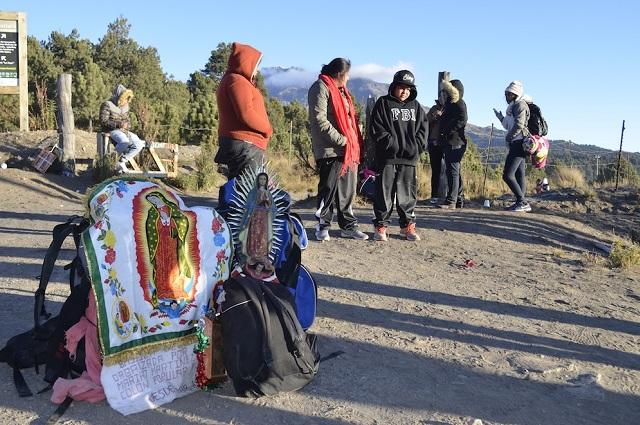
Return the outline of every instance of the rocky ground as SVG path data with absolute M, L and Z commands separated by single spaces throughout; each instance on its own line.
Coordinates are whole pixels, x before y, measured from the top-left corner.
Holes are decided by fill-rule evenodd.
M 312 242 L 302 258 L 319 283 L 318 318 L 312 330 L 318 334 L 323 355 L 338 351 L 345 353 L 322 364 L 317 378 L 300 392 L 255 400 L 235 398 L 230 384 L 210 393 L 200 392 L 153 410 L 123 418 L 106 404 L 74 403 L 61 420 L 67 424 L 286 424 L 291 423 L 434 424 L 640 424 L 640 270 L 611 270 L 595 243 L 610 243 L 615 235 L 631 235 L 640 223 L 638 191 L 624 190 L 614 194 L 602 190 L 591 200 L 571 191 L 557 191 L 542 198 L 532 198 L 533 214 L 502 213 L 497 202 L 492 209 L 470 208 L 446 213 L 420 204 L 417 213 L 421 242 L 401 241 L 395 228 L 388 243 L 341 239 L 334 229 L 331 242 Z M 40 174 L 28 166 L 28 154 L 51 133 L 32 133 L 26 137 L 15 134 L 0 135 L 0 160 L 10 166 L 0 170 L 0 322 L 0 346 L 11 336 L 32 327 L 33 293 L 52 227 L 73 213 L 82 213 L 83 194 L 91 182 L 89 166 L 95 151 L 93 134 L 83 134 L 78 143 L 80 177 Z M 55 409 L 45 394 L 20 399 L 13 388 L 11 369 L 0 365 L 0 415 L 2 423 L 39 423 Z M 67 293 L 64 271 L 56 270 L 48 299 L 51 305 L 60 305 Z M 188 205 L 216 205 L 211 194 L 185 195 Z M 364 231 L 372 235 L 370 208 L 363 206 L 356 211 Z M 312 203 L 300 202 L 297 208 L 312 235 Z M 45 385 L 40 376 L 29 370 L 24 374 L 33 390 Z

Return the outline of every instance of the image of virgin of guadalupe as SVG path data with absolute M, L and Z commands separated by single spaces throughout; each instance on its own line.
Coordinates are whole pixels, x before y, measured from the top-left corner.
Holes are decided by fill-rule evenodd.
M 153 271 L 152 278 L 155 291 L 152 304 L 162 310 L 165 305 L 169 311 L 172 303 L 184 304 L 188 295 L 185 291 L 185 287 L 189 284 L 193 274 L 188 261 L 186 239 L 189 229 L 189 221 L 176 204 L 169 201 L 159 192 L 150 192 L 145 198 L 153 207 L 149 209 L 145 225 L 149 256 Z
M 273 228 L 274 208 L 272 195 L 268 187 L 269 179 L 265 172 L 257 174 L 254 187 L 248 194 L 244 215 L 240 225 L 239 240 L 241 247 L 241 254 L 240 264 L 247 273 L 258 279 L 264 279 L 274 275 L 275 268 L 269 257 L 273 240 Z

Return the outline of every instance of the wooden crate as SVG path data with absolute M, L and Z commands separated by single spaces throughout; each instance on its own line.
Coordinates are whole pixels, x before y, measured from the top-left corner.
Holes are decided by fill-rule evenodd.
M 219 320 L 212 320 L 208 317 L 205 316 L 205 326 L 204 331 L 205 335 L 209 337 L 209 345 L 204 352 L 205 372 L 205 376 L 208 380 L 208 383 L 213 384 L 224 382 L 227 380 L 226 368 L 224 367 L 223 354 L 222 326 Z

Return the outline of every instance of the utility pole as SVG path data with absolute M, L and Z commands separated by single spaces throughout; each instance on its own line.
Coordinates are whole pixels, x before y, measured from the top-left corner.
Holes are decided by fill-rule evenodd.
M 620 144 L 617 163 L 616 174 L 616 178 L 615 191 L 618 191 L 619 175 L 621 160 L 621 154 L 622 150 L 623 138 L 625 127 L 625 120 L 623 120 L 621 133 Z
M 599 155 L 595 155 L 596 163 L 596 169 L 595 180 L 598 180 L 599 174 L 599 159 L 602 157 Z

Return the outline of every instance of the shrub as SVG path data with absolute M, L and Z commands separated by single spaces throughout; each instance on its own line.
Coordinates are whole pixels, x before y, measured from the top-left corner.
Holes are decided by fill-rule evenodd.
M 614 241 L 611 252 L 609 256 L 609 265 L 613 268 L 619 268 L 625 270 L 633 268 L 640 265 L 640 246 L 632 243 L 628 244 L 621 241 Z
M 217 171 L 217 167 L 213 159 L 215 155 L 215 146 L 210 138 L 204 140 L 201 146 L 200 152 L 195 159 L 195 171 L 188 173 L 180 173 L 175 179 L 171 179 L 171 184 L 181 189 L 191 191 L 199 192 L 208 191 L 216 187 L 220 176 Z
M 93 174 L 92 176 L 94 183 L 100 183 L 107 179 L 112 177 L 116 175 L 116 169 L 115 171 L 116 161 L 116 156 L 113 152 L 109 154 L 105 155 L 101 158 L 95 156 L 94 161 Z

